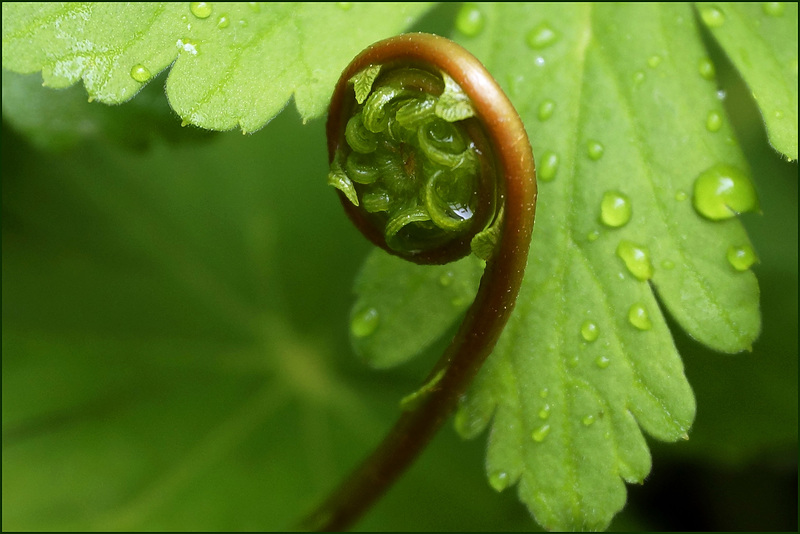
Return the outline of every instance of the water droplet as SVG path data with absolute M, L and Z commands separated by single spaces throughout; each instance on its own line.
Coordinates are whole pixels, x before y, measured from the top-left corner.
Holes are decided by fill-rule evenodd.
M 439 282 L 443 287 L 447 287 L 451 285 L 453 281 L 455 276 L 452 271 L 448 271 L 441 274 L 439 278 Z
M 708 131 L 712 132 L 716 132 L 720 130 L 723 121 L 721 113 L 714 110 L 710 110 L 707 116 L 706 123 L 706 127 Z
M 549 392 L 548 388 L 543 388 L 539 393 L 540 398 L 544 399 L 545 397 L 546 399 L 549 394 Z
M 633 80 L 635 84 L 639 84 L 643 82 L 645 79 L 645 73 L 642 71 L 636 71 L 633 76 Z
M 545 59 L 541 56 L 537 56 L 534 60 L 534 64 L 538 67 L 543 67 L 546 63 Z
M 597 230 L 593 230 L 587 234 L 587 239 L 589 242 L 593 242 L 597 240 L 600 236 L 600 232 Z
M 526 37 L 526 44 L 532 49 L 543 49 L 551 45 L 559 39 L 559 35 L 547 22 L 543 22 L 531 30 Z
M 575 368 L 579 365 L 580 361 L 579 356 L 575 355 L 570 357 L 566 360 L 567 365 L 571 368 Z
M 546 438 L 550 431 L 550 424 L 544 424 L 532 432 L 532 439 L 537 442 L 543 442 L 545 438 Z
M 474 37 L 480 34 L 485 24 L 485 18 L 483 13 L 475 3 L 464 3 L 458 13 L 455 22 L 457 30 L 469 37 Z
M 600 159 L 603 155 L 604 151 L 604 146 L 599 142 L 595 140 L 589 140 L 587 144 L 587 151 L 588 155 L 592 160 L 596 161 Z
M 190 10 L 195 17 L 202 19 L 204 19 L 209 17 L 212 11 L 211 4 L 208 2 L 190 2 Z
M 741 246 L 730 246 L 727 252 L 727 258 L 729 263 L 738 271 L 747 271 L 757 260 L 756 254 L 750 245 L 745 244 Z
M 545 404 L 540 410 L 538 414 L 539 418 L 544 420 L 545 419 L 549 418 L 551 407 L 549 404 Z
M 688 194 L 684 191 L 680 190 L 676 192 L 674 197 L 676 201 L 684 201 L 688 198 Z
M 217 28 L 222 29 L 227 28 L 230 24 L 230 19 L 228 15 L 226 14 L 222 14 L 218 19 Z
M 661 262 L 661 267 L 666 270 L 671 270 L 675 268 L 675 263 L 670 260 L 666 259 Z
M 558 169 L 559 161 L 558 155 L 551 151 L 547 151 L 542 154 L 541 162 L 538 171 L 538 178 L 543 181 L 547 182 L 553 180 Z
M 152 76 L 150 72 L 144 65 L 140 64 L 135 64 L 132 68 L 130 72 L 130 76 L 137 82 L 143 83 L 149 80 Z
M 628 223 L 632 215 L 632 204 L 628 196 L 618 191 L 606 191 L 601 201 L 600 212 L 600 218 L 602 223 L 609 227 L 616 228 L 621 227 Z
M 500 492 L 507 488 L 510 481 L 510 477 L 508 475 L 505 471 L 495 471 L 489 475 L 489 484 L 495 491 Z
M 648 58 L 647 63 L 650 68 L 655 68 L 661 63 L 662 59 L 659 55 L 653 55 Z
M 640 330 L 649 330 L 652 326 L 647 310 L 642 304 L 637 303 L 631 306 L 629 310 L 628 317 L 629 322 L 635 327 Z
M 552 115 L 554 111 L 555 105 L 554 101 L 547 99 L 540 103 L 538 110 L 538 116 L 539 120 L 543 122 L 549 119 Z
M 698 70 L 702 78 L 709 80 L 713 80 L 715 76 L 715 68 L 712 62 L 709 57 L 704 57 L 699 60 L 698 66 Z
M 611 362 L 609 358 L 605 356 L 598 356 L 595 360 L 595 364 L 596 364 L 598 368 L 603 369 L 607 368 L 610 364 Z
M 782 16 L 784 13 L 784 2 L 763 2 L 762 5 L 762 9 L 765 14 L 769 16 L 778 17 Z
M 347 11 L 351 9 L 353 5 L 353 2 L 337 2 L 336 4 L 338 8 L 344 11 Z
M 354 337 L 359 338 L 364 338 L 369 336 L 374 333 L 378 326 L 380 321 L 380 317 L 379 313 L 375 308 L 367 307 L 354 314 L 351 320 L 351 332 Z
M 616 250 L 616 255 L 622 259 L 630 273 L 639 280 L 644 281 L 649 279 L 653 276 L 654 270 L 646 247 L 638 245 L 626 240 L 621 240 Z
M 725 15 L 717 6 L 706 6 L 701 9 L 701 18 L 708 27 L 721 27 L 725 21 Z
M 723 89 L 718 89 L 716 93 L 717 98 L 721 101 L 725 100 L 726 96 L 726 91 Z
M 582 424 L 585 426 L 590 426 L 595 422 L 595 418 L 594 416 L 590 414 L 582 418 Z
M 247 27 L 249 23 L 248 22 L 246 19 L 239 19 L 237 22 L 239 26 L 243 28 Z
M 258 13 L 262 10 L 258 2 L 247 2 L 248 6 L 253 13 Z
M 469 302 L 468 299 L 462 296 L 457 296 L 459 297 L 454 297 L 451 301 L 451 305 L 457 308 L 462 308 L 466 306 Z
M 694 189 L 693 204 L 697 212 L 708 219 L 716 221 L 731 218 L 741 213 L 757 210 L 758 206 L 757 195 L 751 182 L 741 171 L 731 165 L 723 164 L 716 164 L 703 172 L 697 177 L 694 183 Z
M 598 338 L 599 334 L 599 329 L 595 323 L 591 321 L 587 320 L 582 325 L 580 330 L 582 338 L 589 342 L 593 342 Z

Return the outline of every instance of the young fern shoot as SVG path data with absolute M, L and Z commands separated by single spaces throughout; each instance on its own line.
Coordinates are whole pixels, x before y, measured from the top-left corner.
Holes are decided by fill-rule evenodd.
M 537 191 L 533 155 L 522 121 L 503 91 L 479 61 L 458 44 L 438 36 L 420 33 L 400 35 L 374 44 L 358 55 L 343 72 L 332 97 L 327 125 L 330 171 L 328 182 L 338 189 L 346 214 L 369 240 L 391 254 L 419 264 L 444 264 L 475 253 L 487 261 L 476 297 L 448 348 L 436 364 L 411 402 L 403 403 L 404 412 L 379 446 L 305 521 L 302 527 L 319 530 L 344 530 L 354 523 L 402 474 L 445 421 L 495 345 L 513 309 L 525 269 L 534 220 Z

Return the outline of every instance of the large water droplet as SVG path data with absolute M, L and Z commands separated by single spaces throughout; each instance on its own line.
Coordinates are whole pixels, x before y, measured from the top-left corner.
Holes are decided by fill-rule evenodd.
M 706 6 L 701 9 L 701 18 L 708 27 L 721 27 L 725 22 L 725 15 L 717 6 Z
M 532 433 L 532 439 L 536 442 L 543 442 L 545 438 L 546 438 L 550 431 L 550 424 L 545 424 L 535 429 Z
M 649 253 L 646 247 L 638 245 L 626 240 L 621 240 L 616 250 L 616 254 L 623 260 L 629 272 L 639 280 L 644 281 L 650 279 L 653 275 L 654 271 L 653 266 L 650 260 Z
M 555 105 L 554 100 L 546 99 L 541 102 L 538 108 L 538 116 L 539 120 L 543 122 L 549 119 L 552 115 L 554 111 Z
M 706 122 L 706 126 L 707 130 L 711 132 L 715 132 L 719 131 L 723 123 L 723 119 L 721 113 L 715 110 L 708 111 Z
M 599 356 L 595 359 L 595 363 L 598 368 L 603 369 L 607 368 L 610 364 L 611 362 L 609 358 L 605 356 Z
M 380 322 L 380 317 L 379 313 L 375 308 L 367 307 L 354 314 L 351 320 L 351 332 L 354 337 L 359 338 L 364 338 L 369 336 L 375 332 Z
M 143 83 L 148 81 L 152 76 L 150 72 L 143 64 L 137 64 L 132 67 L 130 74 L 131 78 L 138 82 Z
M 457 29 L 466 36 L 470 37 L 474 37 L 480 34 L 483 29 L 485 22 L 485 18 L 483 13 L 475 3 L 464 3 L 458 13 L 455 23 Z
M 743 173 L 733 166 L 725 164 L 716 164 L 700 174 L 694 182 L 694 189 L 693 204 L 697 212 L 709 219 L 714 221 L 728 219 L 745 212 L 757 210 L 758 206 L 757 195 L 750 180 Z
M 538 170 L 538 178 L 543 181 L 552 181 L 554 178 L 558 169 L 559 161 L 558 155 L 551 151 L 547 151 L 542 154 L 542 158 Z
M 698 70 L 701 76 L 702 77 L 707 80 L 713 80 L 715 76 L 715 68 L 712 62 L 709 57 L 704 57 L 699 60 L 698 65 Z
M 762 5 L 762 9 L 765 14 L 771 16 L 775 17 L 779 17 L 783 15 L 785 7 L 783 2 L 763 2 Z
M 587 151 L 589 158 L 595 161 L 599 160 L 603 156 L 604 150 L 604 146 L 599 142 L 595 140 L 590 140 L 587 144 Z
M 507 488 L 511 478 L 507 475 L 509 474 L 504 471 L 495 471 L 489 475 L 489 484 L 495 491 L 500 492 Z
M 600 218 L 602 223 L 607 226 L 615 228 L 623 226 L 629 222 L 632 214 L 632 204 L 628 196 L 618 191 L 606 191 L 601 201 Z
M 745 244 L 740 246 L 730 246 L 727 252 L 727 258 L 730 264 L 738 271 L 746 271 L 757 261 L 757 257 L 754 251 L 750 245 Z
M 598 338 L 599 334 L 599 329 L 595 323 L 591 321 L 587 320 L 582 325 L 580 330 L 582 338 L 589 342 L 593 342 Z
M 652 326 L 647 310 L 642 304 L 636 303 L 629 308 L 628 318 L 629 322 L 635 327 L 640 330 L 649 330 Z
M 195 17 L 202 19 L 204 19 L 209 17 L 212 11 L 211 4 L 208 2 L 190 2 L 190 10 Z
M 557 32 L 546 22 L 543 22 L 531 30 L 526 37 L 526 44 L 532 49 L 542 49 L 548 47 L 558 40 L 559 36 Z

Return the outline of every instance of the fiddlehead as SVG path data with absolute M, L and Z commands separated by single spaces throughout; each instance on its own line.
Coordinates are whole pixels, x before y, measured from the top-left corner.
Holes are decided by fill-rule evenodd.
M 521 120 L 502 90 L 476 58 L 452 41 L 429 34 L 405 34 L 376 43 L 358 55 L 344 71 L 333 93 L 327 126 L 330 166 L 329 183 L 337 188 L 349 217 L 369 240 L 389 252 L 417 263 L 445 263 L 468 255 L 471 249 L 488 261 L 478 293 L 451 344 L 430 373 L 420 394 L 369 458 L 306 520 L 305 527 L 322 530 L 342 530 L 358 518 L 399 476 L 442 425 L 496 343 L 514 305 L 525 267 L 533 224 L 536 199 L 535 167 L 530 145 Z

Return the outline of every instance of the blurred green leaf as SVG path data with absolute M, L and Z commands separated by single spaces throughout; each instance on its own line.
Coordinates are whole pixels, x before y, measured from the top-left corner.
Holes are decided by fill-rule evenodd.
M 83 3 L 63 4 L 39 3 L 3 3 L 3 68 L 27 74 L 41 70 L 45 86 L 64 89 L 82 79 L 90 98 L 113 105 L 131 99 L 154 75 L 171 66 L 166 93 L 173 108 L 186 123 L 214 130 L 226 130 L 238 127 L 247 132 L 258 130 L 273 118 L 293 96 L 303 120 L 320 116 L 325 110 L 334 83 L 347 62 L 366 45 L 403 30 L 430 8 L 429 4 L 354 3 L 302 4 L 254 3 Z
M 796 2 L 728 3 L 697 2 L 700 18 L 725 51 L 748 85 L 761 111 L 773 147 L 790 159 L 796 161 L 798 152 L 798 72 L 797 68 L 798 42 L 798 7 Z

